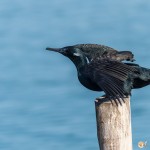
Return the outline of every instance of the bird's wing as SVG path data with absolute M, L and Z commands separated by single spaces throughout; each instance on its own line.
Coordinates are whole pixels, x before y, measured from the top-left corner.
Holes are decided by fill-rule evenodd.
M 82 50 L 82 51 L 90 60 L 98 58 L 99 59 L 103 58 L 107 58 L 119 61 L 125 61 L 123 60 L 130 61 L 134 61 L 134 56 L 132 52 L 130 51 L 119 51 L 113 48 L 107 46 L 95 44 L 78 44 L 73 46 Z
M 103 60 L 92 61 L 88 66 L 87 65 L 89 77 L 91 77 L 94 82 L 106 93 L 107 97 L 118 98 L 122 98 L 126 95 L 130 95 L 130 93 L 132 86 L 132 76 L 131 78 L 132 73 L 136 71 L 136 68 L 132 67 L 117 61 Z
M 134 67 L 139 67 L 139 65 L 134 63 L 125 63 L 126 65 Z
M 130 51 L 119 51 L 121 52 L 112 53 L 109 55 L 111 59 L 113 59 L 119 61 L 126 61 L 124 60 L 128 61 L 132 61 L 131 62 L 135 61 L 134 56 L 134 54 Z

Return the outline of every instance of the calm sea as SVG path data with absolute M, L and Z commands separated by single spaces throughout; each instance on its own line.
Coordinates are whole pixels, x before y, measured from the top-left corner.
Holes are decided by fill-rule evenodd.
M 77 78 L 74 65 L 66 58 L 58 54 L 45 51 L 46 46 L 55 47 L 61 47 L 81 43 L 94 43 L 107 45 L 120 50 L 132 50 L 136 58 L 136 62 L 142 66 L 150 68 L 150 1 L 146 0 L 128 0 L 124 1 L 116 0 L 96 0 L 92 1 L 70 0 L 24 0 L 0 0 L 0 71 L 1 69 L 0 78 L 0 149 L 3 150 L 91 150 L 98 150 L 98 145 L 96 133 L 96 128 L 94 99 L 104 93 L 90 91 L 81 86 Z M 132 107 L 132 120 L 133 140 L 134 150 L 138 150 L 137 143 L 140 141 L 147 141 L 150 146 L 150 87 L 146 87 L 142 89 L 133 91 L 131 103 Z

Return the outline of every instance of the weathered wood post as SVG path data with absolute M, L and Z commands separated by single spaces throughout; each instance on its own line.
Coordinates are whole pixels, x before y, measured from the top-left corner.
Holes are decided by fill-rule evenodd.
M 101 96 L 100 100 L 96 100 L 95 103 L 96 114 L 97 126 L 97 133 L 100 150 L 132 150 L 132 139 L 131 124 L 131 120 L 130 101 L 130 97 L 126 98 L 125 99 L 125 104 L 123 101 L 121 106 L 119 103 L 118 106 L 115 104 L 113 100 L 112 99 L 112 103 L 105 98 Z

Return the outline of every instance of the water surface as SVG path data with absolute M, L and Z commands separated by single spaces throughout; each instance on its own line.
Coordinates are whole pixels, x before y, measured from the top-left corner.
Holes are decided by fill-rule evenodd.
M 1 0 L 0 3 L 0 58 L 1 62 L 0 67 L 1 72 L 0 79 L 0 149 L 5 150 L 60 150 L 65 150 L 69 149 L 74 150 L 94 150 L 98 149 L 98 144 L 96 134 L 96 127 L 94 101 L 95 97 L 103 95 L 102 93 L 94 92 L 88 90 L 81 86 L 77 78 L 74 65 L 66 58 L 58 54 L 48 52 L 44 50 L 47 46 L 56 47 L 61 47 L 81 43 L 91 43 L 104 44 L 120 50 L 132 50 L 136 58 L 136 62 L 145 67 L 150 67 L 150 36 L 150 32 L 149 28 L 150 24 L 149 14 L 150 6 L 150 2 L 145 0 L 121 1 L 117 0 L 113 1 L 103 0 L 99 1 L 97 0 L 93 1 L 65 0 L 47 0 L 43 1 L 29 0 L 24 1 L 16 0 L 11 1 L 7 0 Z M 133 138 L 134 150 L 138 149 L 137 144 L 139 140 L 150 142 L 150 107 L 149 98 L 150 96 L 149 87 L 133 91 L 131 103 L 132 107 L 132 120 Z

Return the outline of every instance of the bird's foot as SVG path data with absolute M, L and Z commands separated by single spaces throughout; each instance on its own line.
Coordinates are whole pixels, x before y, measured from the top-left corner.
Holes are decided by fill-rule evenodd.
M 104 95 L 100 97 L 95 98 L 97 99 L 95 100 L 100 100 L 107 97 L 108 96 Z
M 96 98 L 96 102 L 101 102 L 99 103 L 108 102 L 110 101 L 112 104 L 112 99 L 106 95 L 102 95 L 104 96 L 98 97 Z
M 105 102 L 111 101 L 109 102 L 111 102 L 113 106 L 114 102 L 118 107 L 119 103 L 122 107 L 122 102 L 126 103 L 125 102 L 125 100 L 123 100 L 129 96 L 125 95 L 123 96 L 117 95 L 113 97 L 105 95 L 102 96 L 97 98 L 96 99 L 97 102 L 102 102 L 100 103 Z

